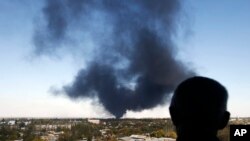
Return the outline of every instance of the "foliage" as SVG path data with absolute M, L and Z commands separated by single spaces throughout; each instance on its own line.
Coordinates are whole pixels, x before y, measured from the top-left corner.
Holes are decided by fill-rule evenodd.
M 170 131 L 166 133 L 166 135 L 167 137 L 176 139 L 177 137 L 177 136 L 176 132 L 172 131 Z
M 84 138 L 87 138 L 88 141 L 91 141 L 92 139 L 92 137 L 96 137 L 101 135 L 99 131 L 100 130 L 95 130 L 99 128 L 93 125 L 86 124 L 80 123 L 82 124 L 78 124 L 74 126 L 73 126 L 71 130 L 67 130 L 67 129 L 64 130 L 64 134 L 60 135 L 59 140 L 60 141 L 76 140 Z
M 155 131 L 150 134 L 150 136 L 160 138 L 161 137 L 165 137 L 166 136 L 165 132 L 161 129 L 156 131 Z
M 4 126 L 1 128 L 0 129 L 0 139 L 1 141 L 8 140 L 16 140 L 20 138 L 20 135 L 17 130 L 10 127 Z

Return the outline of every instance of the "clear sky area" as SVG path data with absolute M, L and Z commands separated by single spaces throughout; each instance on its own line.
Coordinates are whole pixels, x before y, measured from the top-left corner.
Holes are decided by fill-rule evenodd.
M 44 1 L 22 0 L 0 0 L 0 117 L 98 117 L 102 118 L 111 117 L 113 116 L 105 110 L 101 104 L 97 104 L 97 99 L 79 99 L 73 100 L 64 95 L 56 95 L 51 93 L 51 88 L 57 88 L 71 83 L 79 70 L 85 66 L 90 49 L 84 55 L 85 61 L 78 60 L 79 56 L 78 52 L 65 53 L 59 50 L 56 56 L 45 55 L 36 56 L 33 51 L 34 49 L 33 36 L 37 26 L 40 22 Z M 197 74 L 213 78 L 222 83 L 227 89 L 229 93 L 228 109 L 233 117 L 250 117 L 250 23 L 250 0 L 202 0 L 189 0 L 184 3 L 183 8 L 186 16 L 181 24 L 184 26 L 183 31 L 175 40 L 178 50 L 178 58 L 195 70 Z M 153 108 L 135 112 L 128 109 L 123 117 L 133 117 L 137 118 L 148 117 L 169 117 L 168 104 L 164 104 Z

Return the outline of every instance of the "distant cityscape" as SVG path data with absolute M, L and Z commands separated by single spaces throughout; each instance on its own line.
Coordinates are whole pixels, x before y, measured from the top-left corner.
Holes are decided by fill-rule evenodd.
M 18 118 L 17 118 L 0 118 L 0 141 L 174 141 L 177 137 L 174 126 L 173 125 L 171 119 L 167 118 L 161 119 L 93 119 L 84 119 L 80 118 L 72 119 L 63 119 L 59 118 L 49 119 Z M 229 125 L 221 131 L 219 131 L 218 136 L 222 141 L 229 141 Z M 229 124 L 250 124 L 250 118 L 231 118 Z

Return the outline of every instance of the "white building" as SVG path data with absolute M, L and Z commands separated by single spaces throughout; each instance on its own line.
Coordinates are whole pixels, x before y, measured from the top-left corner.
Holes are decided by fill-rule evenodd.
M 126 137 L 118 138 L 119 141 L 177 141 L 175 139 L 169 138 L 153 138 L 141 135 L 130 135 L 132 136 Z
M 8 125 L 15 125 L 16 121 L 14 120 L 10 120 L 9 122 L 8 120 Z
M 96 119 L 88 119 L 88 122 L 95 124 L 100 124 L 100 120 Z

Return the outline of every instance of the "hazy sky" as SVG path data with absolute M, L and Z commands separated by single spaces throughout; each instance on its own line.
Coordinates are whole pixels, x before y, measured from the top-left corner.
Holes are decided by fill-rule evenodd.
M 72 81 L 77 72 L 82 66 L 84 62 L 78 62 L 69 54 L 62 57 L 52 57 L 44 56 L 39 58 L 32 56 L 32 35 L 34 31 L 34 24 L 37 24 L 37 20 L 41 12 L 43 1 L 23 0 L 0 0 L 0 117 L 97 117 L 111 117 L 100 105 L 92 106 L 93 101 L 89 100 L 81 101 L 73 101 L 63 96 L 55 96 L 50 94 L 49 90 L 51 86 L 59 87 Z M 185 6 L 188 22 L 182 23 L 187 26 L 188 30 L 185 35 L 178 38 L 177 42 L 179 49 L 179 55 L 183 60 L 191 65 L 201 75 L 211 77 L 217 80 L 227 87 L 229 94 L 228 110 L 232 113 L 232 116 L 250 116 L 250 38 L 250 0 L 209 0 L 205 1 L 195 0 L 188 0 Z M 168 105 L 164 105 L 150 110 L 145 110 L 141 112 L 136 112 L 128 111 L 125 117 L 168 117 Z

